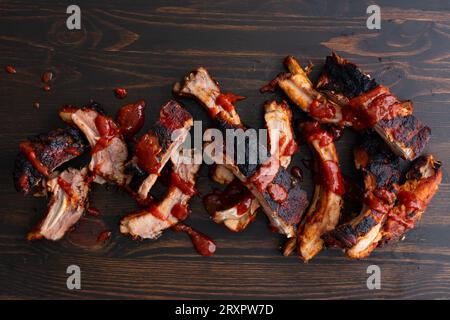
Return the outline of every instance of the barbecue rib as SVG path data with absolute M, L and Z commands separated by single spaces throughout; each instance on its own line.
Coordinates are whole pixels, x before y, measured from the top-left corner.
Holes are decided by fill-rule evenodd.
M 152 187 L 156 181 L 161 171 L 170 158 L 172 153 L 178 149 L 184 142 L 193 123 L 192 116 L 177 101 L 171 100 L 160 109 L 160 116 L 158 120 L 149 131 L 140 138 L 136 146 L 136 154 L 127 166 L 128 168 L 133 167 L 142 173 L 146 178 L 140 179 L 137 194 L 142 199 L 146 199 Z
M 275 144 L 277 150 L 279 142 L 287 145 L 285 154 L 273 154 L 262 164 L 249 164 L 246 160 L 245 164 L 236 163 L 235 159 L 226 158 L 223 154 L 223 159 L 226 166 L 238 179 L 246 185 L 261 205 L 273 227 L 288 237 L 295 237 L 295 226 L 299 222 L 307 203 L 306 194 L 288 171 L 280 167 L 280 160 L 293 154 L 297 150 L 295 140 L 283 140 L 280 136 L 280 141 Z M 184 84 L 176 83 L 173 89 L 174 93 L 183 96 L 194 98 L 207 109 L 211 117 L 217 124 L 220 129 L 245 129 L 232 103 L 242 97 L 221 93 L 219 86 L 211 77 L 205 68 L 201 67 L 184 78 Z M 268 104 L 286 112 L 286 116 L 291 120 L 290 110 L 286 103 L 280 104 L 273 102 Z M 250 148 L 256 148 L 252 151 L 258 153 L 258 145 L 249 146 L 246 142 L 246 159 L 251 152 Z
M 284 63 L 291 73 L 281 73 L 268 85 L 262 88 L 262 92 L 273 90 L 277 84 L 289 97 L 298 106 L 316 120 L 322 123 L 353 127 L 357 130 L 372 128 L 386 141 L 394 152 L 406 159 L 412 160 L 420 154 L 429 138 L 431 130 L 412 115 L 413 107 L 410 101 L 400 101 L 385 87 L 377 85 L 375 81 L 368 76 L 361 73 L 356 66 L 334 54 L 327 58 L 324 70 L 316 86 L 323 94 L 317 91 L 313 86 L 306 73 L 292 55 L 285 58 Z
M 77 222 L 84 212 L 89 190 L 89 180 L 87 167 L 80 170 L 69 168 L 50 179 L 47 183 L 48 192 L 52 194 L 48 205 L 46 217 L 40 223 L 37 228 L 28 234 L 28 240 L 34 240 L 44 238 L 55 241 L 61 239 L 72 226 Z
M 324 244 L 321 236 L 326 233 L 334 229 L 338 223 L 341 215 L 341 208 L 343 204 L 342 196 L 344 192 L 344 185 L 339 166 L 339 161 L 335 146 L 333 142 L 333 137 L 326 130 L 322 129 L 317 121 L 312 121 L 303 124 L 302 131 L 304 137 L 313 151 L 315 160 L 315 186 L 313 199 L 307 212 L 299 227 L 297 248 L 299 256 L 306 262 L 315 256 L 322 248 Z
M 364 203 L 360 214 L 349 222 L 341 225 L 323 236 L 324 241 L 328 245 L 334 245 L 345 249 L 348 256 L 357 259 L 366 257 L 377 247 L 378 243 L 382 236 L 382 228 L 391 208 L 394 206 L 396 197 L 394 192 L 397 188 L 400 177 L 400 169 L 399 158 L 394 155 L 387 147 L 385 143 L 377 136 L 373 134 L 367 134 L 362 137 L 362 143 L 355 148 L 354 153 L 356 168 L 363 172 L 365 191 Z
M 25 141 L 20 144 L 20 150 L 15 161 L 13 176 L 15 185 L 17 191 L 27 194 L 40 185 L 42 189 L 45 183 L 44 178 L 48 177 L 55 169 L 64 163 L 82 154 L 85 150 L 85 142 L 80 131 L 74 128 L 66 128 L 53 130 L 46 134 L 40 134 Z
M 322 73 L 316 87 L 320 90 L 326 91 L 330 98 L 340 101 L 345 108 L 344 120 L 350 119 L 356 129 L 373 128 L 386 142 L 395 154 L 407 160 L 413 160 L 419 156 L 430 138 L 431 132 L 430 128 L 412 115 L 413 108 L 412 103 L 407 101 L 402 103 L 385 87 L 379 84 L 368 75 L 363 73 L 356 65 L 344 59 L 333 52 L 331 56 L 328 56 Z
M 173 153 L 171 159 L 173 166 L 171 184 L 163 200 L 156 204 L 151 204 L 149 208 L 140 211 L 124 217 L 121 221 L 120 226 L 121 233 L 126 234 L 130 234 L 133 238 L 152 239 L 156 239 L 161 235 L 163 231 L 186 219 L 189 213 L 188 206 L 188 202 L 195 193 L 195 179 L 201 164 L 185 163 L 181 160 L 178 153 Z
M 128 151 L 123 137 L 118 127 L 111 118 L 105 115 L 97 103 L 91 101 L 90 105 L 82 108 L 67 107 L 63 107 L 60 111 L 59 115 L 64 121 L 79 128 L 85 135 L 91 147 L 91 160 L 89 164 L 89 170 L 95 174 L 95 182 L 100 183 L 107 181 L 113 182 L 120 186 L 126 185 L 131 178 L 124 173 L 124 164 L 128 157 Z

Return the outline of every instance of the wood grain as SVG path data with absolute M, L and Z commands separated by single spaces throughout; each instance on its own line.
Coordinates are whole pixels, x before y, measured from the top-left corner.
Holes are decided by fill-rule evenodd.
M 450 115 L 450 4 L 446 1 L 377 1 L 382 11 L 382 30 L 372 31 L 366 28 L 366 8 L 372 1 L 185 1 L 135 1 L 131 4 L 119 1 L 76 1 L 82 12 L 82 31 L 70 31 L 65 28 L 65 6 L 51 1 L 8 1 L 0 5 L 0 65 L 14 65 L 18 71 L 14 76 L 0 71 L 1 166 L 0 174 L 0 298 L 115 298 L 232 298 L 237 299 L 260 298 L 450 298 L 450 188 L 448 175 Z M 432 127 L 432 140 L 426 150 L 444 161 L 444 177 L 440 190 L 417 228 L 408 234 L 405 241 L 376 251 L 364 261 L 350 261 L 338 250 L 326 250 L 308 264 L 303 264 L 296 257 L 283 258 L 278 249 L 283 238 L 270 232 L 263 214 L 242 234 L 232 234 L 211 221 L 198 198 L 193 199 L 190 224 L 217 240 L 218 250 L 214 257 L 206 258 L 198 256 L 185 235 L 167 232 L 157 241 L 136 242 L 118 234 L 118 218 L 136 209 L 133 201 L 121 191 L 95 186 L 90 200 L 101 212 L 100 218 L 113 233 L 109 242 L 94 250 L 86 250 L 66 240 L 57 243 L 41 242 L 30 243 L 25 240 L 26 233 L 39 219 L 45 209 L 45 199 L 20 196 L 14 191 L 11 174 L 18 143 L 28 136 L 62 126 L 55 113 L 62 104 L 84 105 L 91 97 L 103 103 L 110 114 L 115 114 L 122 103 L 144 98 L 151 107 L 147 110 L 146 128 L 156 119 L 159 107 L 171 97 L 171 86 L 188 71 L 200 65 L 207 67 L 225 90 L 248 96 L 247 100 L 238 103 L 238 112 L 249 126 L 262 127 L 263 101 L 273 97 L 284 98 L 282 94 L 260 95 L 257 89 L 282 70 L 281 60 L 286 54 L 294 54 L 304 65 L 310 60 L 319 67 L 332 49 L 362 66 L 401 98 L 413 100 L 416 115 Z M 353 173 L 351 149 L 356 135 L 348 131 L 337 145 L 344 172 Z M 69 291 L 66 287 L 66 267 L 71 264 L 80 265 L 82 272 L 82 291 Z M 372 264 L 380 265 L 382 273 L 382 289 L 370 291 L 366 286 L 366 267 Z M 183 101 L 196 120 L 202 120 L 205 128 L 212 124 L 201 108 L 191 101 Z M 208 177 L 208 168 L 203 167 L 199 179 L 200 192 L 205 194 L 215 187 Z M 42 92 L 40 77 L 46 69 L 55 73 L 51 92 Z M 113 89 L 119 86 L 127 88 L 129 95 L 124 102 L 114 98 Z M 311 155 L 303 145 L 294 162 Z M 310 194 L 313 184 L 308 174 L 303 184 Z M 33 101 L 40 101 L 40 110 L 33 109 Z M 297 119 L 301 113 L 294 108 L 294 115 Z

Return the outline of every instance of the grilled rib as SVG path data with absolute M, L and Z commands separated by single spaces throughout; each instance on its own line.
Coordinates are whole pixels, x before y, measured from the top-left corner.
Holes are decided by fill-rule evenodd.
M 113 182 L 120 186 L 126 185 L 129 181 L 130 177 L 124 173 L 124 164 L 128 157 L 128 150 L 123 137 L 118 127 L 113 120 L 105 115 L 97 103 L 91 101 L 90 105 L 82 108 L 67 107 L 63 107 L 60 111 L 59 115 L 64 121 L 77 127 L 83 132 L 91 147 L 91 160 L 89 164 L 89 170 L 95 174 L 95 181 L 102 184 L 106 181 Z
M 173 153 L 171 159 L 173 166 L 173 172 L 176 176 L 177 181 L 172 178 L 171 184 L 162 200 L 155 204 L 151 204 L 149 208 L 140 211 L 126 216 L 121 220 L 120 227 L 121 234 L 130 234 L 133 238 L 152 239 L 156 239 L 161 235 L 163 231 L 186 219 L 189 213 L 188 206 L 188 202 L 194 193 L 180 187 L 179 179 L 181 179 L 183 184 L 190 186 L 191 190 L 195 185 L 195 179 L 201 164 L 187 163 L 183 163 L 180 159 L 178 153 Z
M 228 158 L 226 154 L 222 154 L 222 159 L 228 169 L 242 182 L 246 185 L 261 205 L 269 219 L 272 226 L 288 237 L 295 237 L 295 226 L 299 221 L 307 203 L 306 194 L 288 171 L 280 167 L 280 160 L 296 151 L 296 144 L 294 140 L 285 142 L 291 144 L 285 155 L 271 155 L 265 163 L 249 164 L 246 160 L 245 164 L 236 163 L 235 159 Z M 213 80 L 205 68 L 201 67 L 184 78 L 184 84 L 176 83 L 173 88 L 174 94 L 193 98 L 206 108 L 212 119 L 216 121 L 219 128 L 223 130 L 230 129 L 246 129 L 242 123 L 232 103 L 242 97 L 222 93 L 216 81 Z M 286 103 L 277 106 L 285 110 L 290 115 L 290 111 Z M 258 147 L 246 145 L 246 156 L 250 155 L 249 147 Z M 283 197 L 274 199 L 276 192 L 282 193 Z M 258 149 L 252 151 L 258 152 Z M 277 104 L 273 102 L 269 104 Z
M 399 159 L 387 148 L 385 143 L 379 137 L 374 134 L 367 134 L 362 137 L 362 143 L 355 148 L 354 153 L 356 168 L 362 171 L 364 179 L 365 193 L 363 207 L 359 215 L 347 223 L 341 225 L 323 236 L 324 241 L 328 245 L 334 245 L 345 249 L 346 253 L 349 257 L 358 259 L 366 257 L 377 247 L 378 243 L 382 236 L 382 228 L 390 210 L 395 204 L 395 193 L 400 177 L 400 168 Z
M 344 184 L 339 165 L 339 161 L 335 146 L 331 134 L 321 128 L 317 121 L 312 121 L 304 124 L 302 129 L 305 139 L 313 151 L 315 160 L 315 181 L 314 196 L 306 215 L 299 226 L 297 248 L 299 256 L 306 262 L 320 252 L 324 244 L 322 239 L 322 235 L 334 229 L 338 223 L 341 215 L 341 208 L 343 204 L 342 196 L 344 192 Z
M 269 85 L 262 88 L 262 92 L 272 90 L 278 84 L 294 103 L 316 120 L 322 123 L 353 127 L 357 130 L 372 128 L 386 141 L 394 152 L 406 159 L 412 160 L 420 154 L 430 137 L 430 128 L 424 125 L 412 115 L 413 108 L 411 101 L 399 101 L 387 88 L 377 84 L 370 76 L 365 75 L 352 64 L 333 53 L 333 56 L 327 58 L 324 70 L 316 86 L 317 90 L 313 86 L 306 73 L 292 56 L 287 57 L 283 62 L 291 73 L 283 73 L 277 76 Z
M 80 131 L 74 128 L 66 128 L 53 130 L 46 134 L 41 134 L 28 139 L 20 144 L 20 150 L 15 161 L 13 176 L 15 187 L 17 191 L 27 194 L 34 190 L 39 191 L 39 186 L 44 187 L 44 180 L 57 168 L 64 163 L 82 154 L 85 150 L 85 142 Z
M 327 92 L 328 96 L 341 102 L 347 112 L 347 118 L 356 117 L 356 119 L 352 119 L 353 126 L 362 128 L 369 127 L 374 129 L 386 142 L 395 154 L 407 160 L 413 160 L 421 154 L 431 135 L 431 129 L 412 115 L 413 108 L 411 102 L 407 101 L 402 103 L 385 87 L 379 84 L 368 75 L 363 73 L 357 66 L 333 52 L 331 56 L 328 56 L 322 73 L 316 87 Z
M 184 142 L 193 123 L 192 116 L 177 101 L 171 100 L 160 109 L 160 117 L 150 130 L 140 138 L 136 146 L 136 155 L 127 167 L 135 167 L 145 178 L 141 179 L 137 192 L 138 196 L 142 199 L 146 199 L 152 187 L 156 181 L 161 171 L 170 158 L 172 153 L 176 151 Z
M 84 212 L 88 194 L 90 181 L 87 168 L 80 170 L 69 168 L 47 181 L 46 185 L 49 193 L 51 193 L 51 197 L 48 206 L 46 216 L 34 230 L 28 234 L 28 240 L 34 240 L 44 238 L 55 241 L 61 239 L 66 233 L 80 218 Z

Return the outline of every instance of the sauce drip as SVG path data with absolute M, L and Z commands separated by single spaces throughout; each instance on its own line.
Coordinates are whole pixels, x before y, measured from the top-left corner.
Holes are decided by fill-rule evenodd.
M 194 184 L 182 179 L 176 172 L 172 172 L 171 175 L 171 184 L 179 189 L 185 194 L 189 196 L 194 196 L 197 192 L 197 191 Z
M 116 97 L 120 99 L 124 99 L 127 95 L 127 90 L 123 88 L 116 88 L 115 90 L 114 88 L 114 93 Z
M 345 191 L 344 183 L 339 167 L 337 163 L 333 161 L 320 161 L 320 169 L 319 171 L 321 183 L 324 187 L 338 195 L 343 195 Z
M 72 188 L 71 183 L 68 182 L 61 177 L 59 177 L 58 176 L 57 181 L 58 184 L 61 188 L 69 197 L 73 197 L 74 195 Z
M 241 100 L 245 100 L 245 96 L 235 95 L 231 93 L 224 93 L 217 96 L 216 100 L 216 104 L 220 106 L 224 109 L 229 112 L 231 112 L 235 110 L 234 103 Z
M 175 204 L 173 208 L 171 210 L 171 215 L 178 219 L 180 221 L 184 220 L 188 217 L 189 213 L 189 211 L 186 205 L 185 204 L 177 203 L 179 204 Z
M 160 162 L 158 156 L 162 148 L 161 148 L 158 137 L 150 133 L 145 133 L 139 140 L 137 144 L 135 153 L 137 157 L 138 161 L 138 165 L 149 174 L 156 174 L 159 172 Z
M 190 236 L 193 246 L 199 254 L 203 256 L 209 256 L 213 255 L 216 250 L 216 246 L 213 240 L 201 233 L 184 224 L 177 224 L 172 227 L 172 231 L 179 232 L 184 232 Z
M 129 138 L 135 135 L 142 127 L 144 123 L 145 117 L 145 100 L 140 100 L 134 103 L 122 106 L 117 115 L 116 119 L 122 133 L 123 133 Z
M 21 143 L 20 142 L 19 148 L 22 153 L 23 153 L 33 166 L 36 170 L 37 170 L 43 175 L 47 177 L 49 175 L 48 168 L 39 160 L 38 160 L 30 142 L 29 141 L 25 141 Z
M 15 74 L 17 72 L 15 68 L 13 66 L 9 65 L 8 65 L 4 67 L 4 69 L 7 73 L 11 74 Z

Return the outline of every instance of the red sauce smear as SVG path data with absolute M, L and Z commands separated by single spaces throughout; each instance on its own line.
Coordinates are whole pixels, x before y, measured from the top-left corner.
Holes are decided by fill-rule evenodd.
M 311 117 L 319 119 L 333 119 L 336 113 L 336 110 L 334 106 L 327 102 L 322 102 L 317 99 L 313 100 L 309 107 L 309 112 L 311 116 Z
M 48 85 L 44 85 L 43 88 L 43 90 L 47 92 L 50 91 L 51 87 Z
M 308 143 L 312 143 L 313 141 L 318 140 L 320 145 L 322 147 L 326 146 L 332 142 L 333 142 L 333 138 L 331 134 L 325 130 L 321 128 L 319 122 L 315 121 L 311 121 L 305 123 L 302 129 L 302 133 L 304 138 Z
M 186 205 L 184 204 L 179 203 L 175 205 L 174 206 L 171 210 L 171 215 L 178 219 L 180 221 L 184 220 L 188 217 L 189 213 L 189 211 Z
M 231 182 L 223 192 L 216 190 L 212 193 L 204 196 L 203 201 L 204 206 L 211 215 L 215 215 L 215 212 L 230 208 L 237 204 L 237 210 L 239 215 L 245 213 L 250 207 L 253 196 L 248 190 L 242 183 L 235 179 Z
M 9 65 L 8 65 L 4 67 L 4 69 L 7 73 L 11 74 L 15 74 L 17 72 L 15 68 L 13 66 Z
M 321 183 L 324 187 L 338 195 L 343 195 L 345 192 L 344 182 L 338 165 L 335 161 L 320 161 L 320 167 L 319 171 L 321 179 Z
M 67 182 L 67 181 L 60 177 L 59 178 L 58 176 L 57 181 L 58 184 L 69 197 L 73 197 L 74 194 L 72 188 L 71 183 Z
M 100 138 L 92 149 L 90 154 L 92 155 L 104 149 L 109 145 L 110 141 L 120 133 L 116 125 L 111 118 L 99 114 L 95 119 L 95 124 L 100 136 Z
M 294 139 L 291 139 L 287 145 L 286 144 L 284 152 L 282 156 L 291 156 L 297 152 L 298 150 L 298 145 Z M 284 144 L 279 144 L 281 145 L 285 144 L 283 143 Z M 284 135 L 283 137 L 285 137 Z
M 241 215 L 245 213 L 249 210 L 252 203 L 253 198 L 252 195 L 249 194 L 245 196 L 241 199 L 236 209 L 237 209 L 237 215 Z
M 198 253 L 203 256 L 209 256 L 213 255 L 216 250 L 216 246 L 213 240 L 201 233 L 193 229 L 189 226 L 182 224 L 177 224 L 171 228 L 176 232 L 183 232 L 187 233 L 190 237 L 193 245 Z
M 394 210 L 390 215 L 389 213 L 389 218 L 402 226 L 406 229 L 412 229 L 414 226 L 414 222 L 408 221 L 401 218 L 403 217 L 398 216 Z M 395 228 L 394 229 L 395 231 Z
M 159 157 L 158 156 L 161 150 L 158 137 L 150 133 L 145 133 L 139 140 L 137 144 L 135 153 L 137 157 L 138 161 L 138 165 L 149 174 L 158 174 L 160 165 Z
M 81 153 L 77 148 L 73 147 L 69 147 L 64 149 L 64 152 L 77 156 L 81 155 Z
M 182 179 L 176 172 L 172 172 L 171 175 L 171 184 L 179 189 L 185 194 L 189 196 L 194 196 L 197 192 L 197 191 L 194 184 L 193 184 L 188 181 Z
M 120 99 L 122 99 L 126 97 L 127 95 L 127 90 L 123 88 L 117 88 L 115 89 L 114 90 L 115 96 Z
M 92 216 L 96 217 L 100 215 L 100 211 L 97 208 L 93 207 L 88 207 L 86 210 L 89 215 Z
M 381 213 L 388 213 L 389 209 L 388 205 L 381 199 L 377 197 L 372 193 L 370 193 L 365 197 L 364 202 L 365 204 L 372 209 Z
M 267 189 L 269 194 L 273 200 L 279 203 L 284 202 L 282 201 L 286 200 L 288 194 L 284 187 L 278 184 L 272 183 L 274 184 L 270 184 Z
M 149 209 L 148 209 L 151 214 L 157 218 L 164 221 L 167 220 L 166 216 L 158 209 L 156 205 L 150 205 Z
M 20 142 L 19 148 L 20 150 L 26 157 L 37 170 L 42 174 L 47 177 L 49 174 L 48 169 L 45 165 L 44 166 L 40 160 L 38 160 L 30 142 L 29 141 L 25 141 L 21 143 Z
M 400 191 L 397 196 L 398 201 L 400 205 L 404 205 L 407 209 L 415 209 L 420 210 L 422 211 L 426 209 L 426 205 L 422 200 L 418 199 L 414 193 L 406 191 Z
M 134 103 L 122 106 L 118 113 L 116 117 L 118 125 L 120 126 L 121 132 L 125 134 L 127 137 L 131 137 L 135 135 L 142 127 L 144 123 L 145 117 L 145 100 L 140 100 Z
M 231 112 L 235 110 L 234 103 L 241 100 L 244 100 L 246 97 L 238 95 L 235 95 L 231 93 L 224 93 L 219 95 L 216 99 L 216 104 L 220 106 L 224 109 L 229 112 Z

